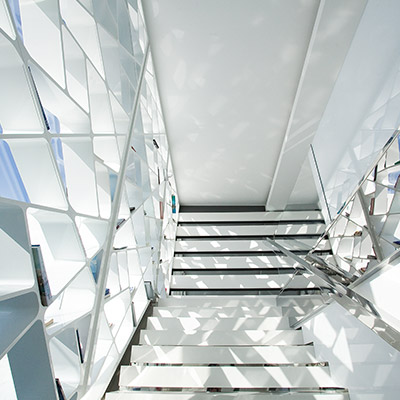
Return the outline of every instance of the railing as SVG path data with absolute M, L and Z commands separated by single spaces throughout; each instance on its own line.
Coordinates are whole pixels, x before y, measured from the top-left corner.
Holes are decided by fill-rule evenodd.
M 331 245 L 337 268 L 345 274 L 353 281 L 358 279 L 368 271 L 373 270 L 382 261 L 393 255 L 400 246 L 400 131 L 396 131 L 388 141 L 372 166 L 363 177 L 352 194 L 342 206 L 334 220 L 329 224 L 324 234 L 319 240 L 309 255 L 310 257 L 316 251 L 321 240 L 328 237 Z M 333 264 L 328 265 L 335 269 Z
M 390 325 L 382 319 L 380 314 L 372 303 L 362 296 L 340 282 L 336 278 L 329 275 L 290 251 L 270 238 L 264 238 L 267 242 L 292 259 L 296 262 L 295 268 L 303 273 L 305 272 L 310 274 L 309 280 L 324 290 L 328 297 L 325 303 L 301 319 L 292 324 L 291 327 L 295 329 L 314 317 L 318 313 L 322 311 L 325 307 L 333 301 L 337 302 L 369 328 L 398 351 L 400 351 L 400 333 Z
M 373 331 L 396 349 L 400 351 L 400 332 L 391 324 L 395 319 L 387 318 L 386 313 L 370 301 L 352 289 L 378 275 L 385 268 L 391 268 L 400 256 L 398 249 L 400 245 L 400 131 L 396 131 L 385 145 L 374 163 L 360 181 L 356 188 L 339 210 L 336 217 L 330 222 L 325 231 L 304 259 L 291 252 L 273 240 L 266 238 L 269 243 L 289 257 L 296 261 L 296 273 L 309 273 L 311 282 L 320 286 L 321 292 L 326 295 L 326 302 L 303 318 L 294 322 L 292 327 L 297 328 L 312 318 L 329 304 L 336 301 Z M 333 256 L 329 260 L 317 256 L 319 247 L 326 240 L 330 240 Z M 290 287 L 290 281 L 281 289 L 281 295 Z

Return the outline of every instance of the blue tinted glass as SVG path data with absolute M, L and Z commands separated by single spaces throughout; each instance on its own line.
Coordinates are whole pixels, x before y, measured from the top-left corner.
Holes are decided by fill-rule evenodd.
M 18 33 L 21 39 L 22 41 L 23 39 L 22 26 L 21 19 L 21 15 L 20 11 L 19 0 L 8 0 L 9 5 L 12 12 L 16 27 Z
M 118 178 L 117 174 L 113 173 L 114 172 L 109 171 L 110 188 L 111 200 L 112 202 L 114 199 L 114 198 L 117 182 L 117 178 Z
M 4 140 L 0 140 L 0 196 L 20 201 L 26 202 L 30 202 L 29 198 L 16 164 L 8 144 Z
M 90 262 L 90 267 L 94 278 L 96 283 L 97 283 L 99 271 L 100 271 L 101 262 L 102 260 L 103 250 L 100 250 L 92 259 Z
M 49 128 L 49 132 L 52 133 L 57 134 L 55 133 L 60 133 L 60 124 L 59 120 L 56 116 L 46 109 L 43 109 Z
M 63 152 L 61 139 L 59 138 L 51 138 L 51 143 L 55 157 L 61 178 L 64 185 L 64 188 L 66 188 L 66 180 L 64 162 Z

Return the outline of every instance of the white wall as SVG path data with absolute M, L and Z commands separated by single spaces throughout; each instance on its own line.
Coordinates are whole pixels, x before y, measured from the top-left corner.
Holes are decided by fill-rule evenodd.
M 338 304 L 334 302 L 302 328 L 306 341 L 313 341 L 315 345 L 316 355 L 322 361 L 328 360 L 332 376 L 339 386 L 349 389 L 351 400 L 396 400 L 400 398 L 400 381 L 399 377 L 400 365 L 400 356 L 398 352 Z
M 400 14 L 400 2 L 396 0 L 369 0 L 346 58 L 317 131 L 313 144 L 325 189 L 333 216 L 347 198 L 387 140 L 398 127 L 400 120 L 400 25 L 398 21 Z
M 393 262 L 384 268 L 376 273 L 370 278 L 353 289 L 367 299 L 372 302 L 381 315 L 384 320 L 400 332 L 400 316 L 399 299 L 400 277 L 400 258 L 398 258 Z

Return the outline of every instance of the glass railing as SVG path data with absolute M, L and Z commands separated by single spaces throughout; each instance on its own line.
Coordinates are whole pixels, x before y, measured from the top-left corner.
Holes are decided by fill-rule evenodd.
M 343 204 L 336 216 L 328 226 L 324 234 L 317 242 L 313 249 L 309 254 L 309 260 L 318 249 L 319 243 L 323 240 L 329 239 L 332 248 L 333 258 L 330 262 L 330 267 L 338 269 L 353 281 L 374 270 L 380 263 L 394 254 L 400 246 L 400 142 L 399 131 L 396 131 L 386 144 L 375 163 L 371 166 L 347 201 Z
M 270 238 L 265 238 L 266 241 L 288 257 L 296 261 L 296 268 L 302 275 L 306 276 L 314 287 L 319 289 L 324 303 L 312 310 L 309 314 L 292 319 L 291 327 L 294 329 L 298 328 L 321 312 L 326 306 L 335 301 L 394 348 L 400 351 L 400 332 L 388 320 L 388 315 L 383 313 L 374 303 L 342 282 L 342 277 L 334 273 L 328 274 L 320 268 L 305 260 Z M 280 295 L 286 290 L 290 289 L 290 280 L 281 292 Z
M 377 159 L 362 178 L 356 188 L 310 251 L 304 258 L 295 255 L 278 243 L 266 238 L 279 250 L 296 261 L 303 274 L 309 273 L 310 281 L 319 287 L 327 304 L 336 301 L 395 348 L 400 349 L 400 313 L 397 309 L 400 280 L 400 253 L 398 249 L 400 245 L 400 132 L 396 131 L 385 145 Z M 321 309 L 317 309 L 303 318 L 293 322 L 293 327 L 297 327 L 314 317 Z M 321 246 L 325 246 L 328 240 L 333 254 L 328 256 L 320 254 Z

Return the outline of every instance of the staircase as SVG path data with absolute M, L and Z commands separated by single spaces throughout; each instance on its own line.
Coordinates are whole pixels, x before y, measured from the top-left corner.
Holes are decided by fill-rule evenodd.
M 306 254 L 324 230 L 320 212 L 305 212 L 241 213 L 181 213 L 179 223 L 170 291 L 172 295 L 165 299 L 159 299 L 147 321 L 146 329 L 140 331 L 140 343 L 132 348 L 131 365 L 122 367 L 120 375 L 120 391 L 106 394 L 106 400 L 153 400 L 160 399 L 169 400 L 244 399 L 248 400 L 288 398 L 294 400 L 349 400 L 347 390 L 337 387 L 330 375 L 328 362 L 316 359 L 312 343 L 304 343 L 302 331 L 289 328 L 290 324 L 324 302 L 319 288 L 311 283 L 306 276 L 296 272 L 294 262 L 272 248 L 262 239 L 269 236 L 296 254 Z M 326 258 L 331 256 L 330 244 L 322 242 L 318 255 Z

